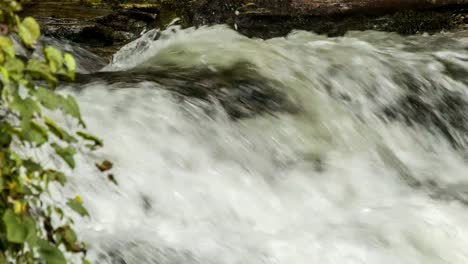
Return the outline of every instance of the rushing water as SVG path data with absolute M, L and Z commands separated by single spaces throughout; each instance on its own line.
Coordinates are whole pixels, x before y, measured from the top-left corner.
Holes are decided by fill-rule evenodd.
M 96 81 L 79 85 L 79 93 L 74 89 L 90 130 L 105 140 L 105 147 L 92 156 L 81 154 L 79 167 L 72 178 L 71 185 L 63 194 L 80 193 L 92 217 L 77 222 L 77 229 L 82 239 L 89 243 L 91 259 L 97 263 L 134 264 L 157 263 L 274 264 L 435 263 L 467 264 L 468 257 L 468 32 L 446 33 L 430 36 L 402 37 L 392 33 L 354 32 L 338 38 L 330 38 L 306 32 L 293 32 L 287 37 L 267 40 L 249 39 L 223 26 L 196 29 L 152 31 L 122 49 L 103 71 L 143 72 L 150 77 L 153 70 L 177 68 L 181 74 L 199 69 L 210 72 L 212 77 L 186 76 L 179 81 L 176 74 L 164 82 L 129 80 L 122 82 Z M 262 86 L 264 97 L 277 92 L 283 101 L 258 113 L 253 107 L 247 117 L 233 118 L 216 96 L 201 99 L 182 95 L 165 86 L 178 86 L 179 91 L 194 85 L 209 90 L 241 89 L 243 85 L 222 73 L 228 70 L 253 86 Z M 112 186 L 92 165 L 95 158 L 112 160 L 115 164 L 114 173 L 120 186 Z M 233 98 L 244 108 L 255 95 Z M 294 106 L 295 111 L 281 111 L 285 101 Z

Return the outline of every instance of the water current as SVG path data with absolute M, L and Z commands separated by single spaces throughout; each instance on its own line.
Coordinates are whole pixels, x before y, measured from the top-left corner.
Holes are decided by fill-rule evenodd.
M 152 30 L 116 53 L 111 63 L 92 78 L 69 87 L 66 91 L 75 94 L 90 131 L 105 139 L 105 147 L 92 155 L 80 153 L 78 166 L 67 189 L 57 189 L 56 197 L 67 197 L 74 193 L 80 194 L 92 216 L 76 222 L 77 233 L 89 244 L 89 257 L 97 263 L 134 264 L 158 263 L 267 264 L 383 264 L 388 263 L 411 264 L 468 263 L 468 31 L 403 37 L 396 34 L 370 31 L 349 33 L 342 37 L 331 38 L 302 31 L 291 32 L 287 37 L 264 40 L 247 38 L 224 26 L 184 29 L 175 27 L 162 31 Z M 113 171 L 119 186 L 111 185 L 93 166 L 94 159 L 110 159 L 115 165 Z M 94 62 L 88 60 L 80 68 L 84 73 Z

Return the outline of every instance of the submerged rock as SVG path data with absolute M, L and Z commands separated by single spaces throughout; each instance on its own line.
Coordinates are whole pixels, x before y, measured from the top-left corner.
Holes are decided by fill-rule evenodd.
M 431 97 L 414 94 L 411 94 L 402 98 L 393 106 L 384 109 L 384 114 L 392 120 L 401 120 L 405 122 L 410 126 L 419 125 L 442 135 L 456 148 L 463 149 L 468 145 L 468 116 L 465 115 L 468 111 L 468 102 L 462 93 L 447 91 L 436 97 Z
M 154 68 L 148 71 L 140 70 L 135 70 L 116 72 L 99 72 L 91 74 L 78 74 L 76 81 L 79 87 L 83 87 L 83 84 L 94 82 L 104 82 L 110 84 L 120 83 L 122 88 L 126 88 L 133 87 L 132 84 L 143 82 L 152 82 L 156 84 L 155 88 L 163 88 L 174 92 L 174 95 L 183 101 L 187 99 L 199 99 L 210 104 L 204 106 L 207 112 L 213 111 L 217 104 L 222 106 L 228 115 L 233 119 L 245 118 L 262 114 L 272 114 L 284 112 L 294 113 L 299 110 L 288 97 L 285 93 L 280 91 L 280 86 L 274 82 L 263 78 L 244 63 L 238 63 L 227 69 L 220 71 L 214 71 L 204 68 L 183 69 L 175 67 L 166 67 L 158 69 Z

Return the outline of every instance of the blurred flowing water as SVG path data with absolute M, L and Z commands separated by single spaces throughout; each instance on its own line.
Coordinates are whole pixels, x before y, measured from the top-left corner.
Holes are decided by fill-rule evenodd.
M 121 49 L 101 72 L 144 73 L 147 78 L 110 81 L 105 78 L 75 85 L 68 91 L 76 94 L 90 131 L 105 139 L 105 147 L 92 155 L 82 153 L 68 189 L 58 191 L 58 197 L 80 193 L 90 212 L 91 218 L 76 221 L 77 231 L 89 245 L 89 257 L 96 263 L 134 264 L 171 263 L 255 264 L 260 263 L 297 264 L 412 263 L 468 263 L 468 32 L 445 33 L 404 37 L 392 33 L 372 32 L 351 32 L 343 37 L 331 38 L 303 31 L 293 32 L 286 37 L 267 40 L 249 39 L 224 26 L 183 29 L 174 27 L 162 32 L 153 30 Z M 233 117 L 226 107 L 231 97 L 222 102 L 211 92 L 237 89 L 241 91 L 232 104 L 250 114 Z M 114 187 L 93 166 L 94 159 L 110 159 L 116 164 L 113 172 L 120 185 Z M 265 103 L 243 87 L 246 82 L 250 90 L 261 86 L 263 98 L 276 93 L 261 112 L 249 105 L 252 100 L 256 105 Z M 206 89 L 207 97 L 201 98 L 181 94 L 166 86 L 176 87 L 178 91 L 195 86 Z M 151 71 L 160 73 L 165 70 L 178 69 L 162 82 L 155 81 Z M 286 101 L 295 111 L 281 111 Z M 190 75 L 201 68 L 207 76 Z

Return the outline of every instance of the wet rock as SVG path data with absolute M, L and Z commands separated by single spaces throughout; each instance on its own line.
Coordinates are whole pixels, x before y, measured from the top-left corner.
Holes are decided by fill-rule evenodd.
M 332 0 L 328 1 L 318 0 L 256 0 L 252 1 L 228 0 L 221 3 L 217 1 L 200 1 L 195 9 L 193 23 L 197 25 L 227 23 L 238 29 L 239 32 L 248 36 L 266 38 L 283 36 L 293 29 L 300 29 L 313 31 L 320 34 L 326 34 L 332 36 L 342 35 L 350 30 L 371 30 L 393 31 L 403 34 L 410 34 L 426 32 L 432 33 L 442 30 L 449 30 L 466 26 L 465 18 L 468 11 L 464 9 L 468 1 L 449 0 L 445 1 L 430 1 L 408 0 L 403 1 L 387 0 L 368 1 L 356 0 Z
M 139 37 L 141 33 L 145 30 L 151 29 L 158 26 L 157 22 L 158 15 L 156 9 L 147 6 L 140 8 L 114 7 L 106 5 L 98 7 L 87 6 L 74 2 L 47 2 L 35 2 L 25 5 L 25 9 L 22 15 L 28 15 L 35 16 L 41 25 L 44 35 L 56 38 L 70 40 L 84 45 L 102 56 L 108 57 L 125 44 Z
M 164 27 L 176 18 L 180 18 L 179 24 L 184 27 L 217 24 L 229 24 L 241 33 L 250 37 L 268 38 L 287 35 L 292 29 L 302 29 L 332 36 L 342 35 L 351 30 L 371 30 L 393 31 L 403 34 L 410 34 L 426 32 L 430 33 L 467 27 L 468 17 L 468 0 L 436 0 L 432 1 L 418 0 L 379 0 L 375 1 L 351 0 L 256 0 L 249 1 L 237 0 L 136 0 L 123 2 L 108 0 L 97 6 L 86 5 L 79 1 L 35 1 L 25 4 L 23 15 L 29 15 L 39 18 L 45 35 L 70 40 L 87 46 L 97 53 L 108 58 L 121 46 L 139 37 L 143 30 L 158 27 Z
M 422 11 L 414 10 L 399 11 L 394 13 L 380 15 L 364 14 L 349 14 L 325 16 L 297 15 L 283 15 L 248 13 L 241 13 L 233 19 L 233 23 L 237 27 L 239 32 L 248 36 L 266 38 L 284 36 L 294 29 L 298 29 L 312 31 L 319 34 L 325 34 L 329 36 L 340 36 L 349 31 L 358 30 L 374 30 L 394 32 L 406 35 L 420 33 L 435 33 L 445 30 L 452 30 L 466 27 L 466 22 L 462 22 L 458 16 L 468 15 L 468 11 L 457 9 L 440 11 L 426 10 Z
M 389 11 L 393 11 L 413 9 L 425 9 L 446 6 L 468 4 L 468 1 L 464 0 L 385 0 L 291 0 L 291 5 L 297 8 L 303 13 L 324 15 L 326 14 L 330 15 L 334 14 L 353 13 L 369 14 L 370 13 L 388 13 Z
M 186 100 L 197 99 L 211 104 L 204 104 L 206 112 L 215 111 L 216 105 L 221 105 L 229 116 L 233 119 L 245 118 L 263 114 L 272 114 L 284 112 L 293 113 L 299 111 L 298 107 L 293 104 L 286 94 L 280 91 L 281 86 L 270 80 L 265 79 L 256 73 L 245 63 L 238 63 L 229 68 L 216 72 L 209 69 L 196 69 L 179 68 L 168 66 L 163 66 L 160 68 L 154 68 L 149 71 L 135 70 L 120 72 L 101 72 L 90 74 L 79 74 L 76 81 L 79 87 L 83 87 L 82 84 L 94 82 L 104 82 L 110 84 L 120 83 L 123 88 L 135 87 L 133 84 L 146 81 L 158 84 L 157 88 L 163 88 L 174 92 L 174 95 L 182 102 Z

